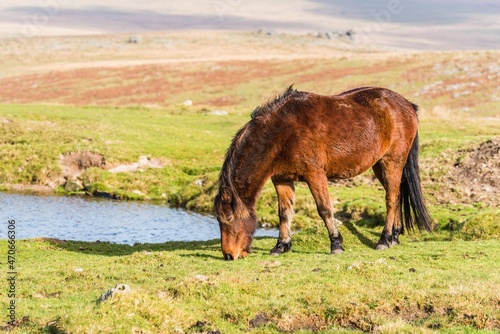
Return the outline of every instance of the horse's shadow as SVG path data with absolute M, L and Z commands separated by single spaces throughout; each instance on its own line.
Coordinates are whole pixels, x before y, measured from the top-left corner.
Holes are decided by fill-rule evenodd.
M 130 245 L 107 242 L 102 242 L 70 241 L 48 238 L 39 238 L 32 241 L 44 241 L 50 243 L 53 247 L 64 250 L 83 254 L 111 256 L 125 256 L 140 252 L 152 252 L 175 251 L 186 251 L 185 254 L 180 253 L 180 256 L 187 256 L 215 258 L 217 257 L 210 254 L 213 251 L 220 251 L 220 239 L 216 239 L 205 241 L 173 241 L 162 243 L 145 243 Z M 223 258 L 221 256 L 217 258 Z
M 26 241 L 31 242 L 47 242 L 55 248 L 78 253 L 91 255 L 118 256 L 127 256 L 136 253 L 144 252 L 144 253 L 177 251 L 180 257 L 190 257 L 223 260 L 221 249 L 221 244 L 220 239 L 215 239 L 204 241 L 173 241 L 162 243 L 145 243 L 130 245 L 107 242 L 69 241 L 50 238 L 39 238 Z M 265 249 L 262 247 L 254 244 L 252 248 L 252 253 L 269 253 L 269 249 Z M 255 240 L 276 239 L 272 237 L 262 236 L 260 237 L 255 237 Z
M 356 237 L 362 244 L 370 248 L 374 248 L 377 244 L 372 240 L 359 231 L 355 225 L 351 222 L 344 222 L 343 225 L 348 229 L 350 233 Z M 375 235 L 377 234 L 375 233 L 371 233 Z
M 92 255 L 117 256 L 125 256 L 141 252 L 187 251 L 185 253 L 181 252 L 178 256 L 185 257 L 191 257 L 217 259 L 222 259 L 220 252 L 220 239 L 214 239 L 206 241 L 171 241 L 163 243 L 145 243 L 130 245 L 107 242 L 102 242 L 70 241 L 48 238 L 39 238 L 32 241 L 44 241 L 49 243 L 54 247 L 68 251 Z M 354 223 L 346 221 L 343 226 L 364 245 L 369 248 L 374 248 L 376 243 L 357 229 Z M 252 248 L 254 253 L 268 253 L 269 249 L 264 249 L 263 245 L 254 244 Z M 263 236 L 264 237 L 256 237 L 255 241 L 267 239 L 274 239 L 276 238 Z M 298 252 L 313 253 L 309 250 L 303 251 L 296 247 L 294 251 Z M 215 256 L 214 252 L 218 253 Z

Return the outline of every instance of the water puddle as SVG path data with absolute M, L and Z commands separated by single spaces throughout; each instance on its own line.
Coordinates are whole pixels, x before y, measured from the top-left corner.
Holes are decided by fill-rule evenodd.
M 0 192 L 0 203 L 1 207 L 0 218 L 4 228 L 9 220 L 16 220 L 16 239 L 22 239 L 40 237 L 58 238 L 64 240 L 95 241 L 107 241 L 120 244 L 149 243 L 161 243 L 169 241 L 203 241 L 221 238 L 218 223 L 214 216 L 203 215 L 148 202 L 126 201 L 118 201 L 83 197 L 63 196 L 39 196 L 22 194 L 4 193 Z M 257 229 L 255 236 L 278 236 L 278 229 Z M 7 239 L 7 232 L 0 234 L 1 239 Z

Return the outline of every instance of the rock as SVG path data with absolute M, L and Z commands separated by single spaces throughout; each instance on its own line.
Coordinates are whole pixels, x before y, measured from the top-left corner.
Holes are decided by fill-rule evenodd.
M 108 169 L 109 172 L 114 173 L 125 173 L 132 172 L 140 170 L 144 170 L 148 168 L 163 168 L 167 163 L 163 162 L 156 158 L 150 158 L 147 156 L 140 156 L 138 162 L 118 165 Z
M 117 293 L 123 294 L 127 294 L 131 292 L 131 289 L 129 285 L 125 284 L 119 284 L 114 288 L 114 292 Z
M 128 42 L 129 43 L 133 44 L 137 44 L 141 42 L 141 38 L 138 36 L 130 36 Z
M 145 196 L 147 195 L 142 192 L 143 191 L 137 190 L 133 190 L 132 192 L 137 195 L 142 196 L 146 197 Z
M 257 33 L 263 35 L 269 36 L 273 36 L 277 35 L 276 31 L 272 30 L 260 29 L 258 29 Z
M 228 112 L 224 110 L 214 110 L 216 111 L 211 111 L 206 113 L 206 115 L 225 116 L 229 115 L 228 114 Z
M 184 106 L 191 106 L 193 105 L 193 101 L 188 99 L 187 101 L 186 99 L 183 103 Z
M 64 188 L 67 192 L 76 192 L 84 190 L 84 188 L 82 184 L 78 181 L 73 181 L 69 180 L 65 183 Z
M 360 269 L 361 267 L 361 263 L 357 262 L 355 262 L 347 268 L 347 270 Z
M 130 286 L 126 284 L 119 284 L 115 286 L 115 287 L 108 290 L 99 297 L 96 301 L 97 305 L 107 300 L 112 297 L 116 294 L 127 294 L 131 292 Z
M 193 185 L 197 186 L 201 186 L 199 187 L 203 186 L 206 181 L 206 178 L 200 178 L 200 179 L 193 181 Z
M 196 274 L 195 279 L 200 282 L 205 282 L 209 280 L 209 277 L 204 275 L 197 275 Z

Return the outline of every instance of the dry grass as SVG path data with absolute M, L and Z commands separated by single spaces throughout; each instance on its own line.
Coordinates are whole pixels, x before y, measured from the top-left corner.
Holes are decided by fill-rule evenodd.
M 467 115 L 497 117 L 500 112 L 497 101 L 500 97 L 500 69 L 497 63 L 498 51 L 434 53 L 416 52 L 377 52 L 357 47 L 350 43 L 318 39 L 312 36 L 286 35 L 269 36 L 257 33 L 196 31 L 192 32 L 145 33 L 139 44 L 127 43 L 127 36 L 121 35 L 82 37 L 49 37 L 20 42 L 15 40 L 1 40 L 0 58 L 3 64 L 0 79 L 0 103 L 39 103 L 81 105 L 157 106 L 163 107 L 182 103 L 186 99 L 192 99 L 195 105 L 213 107 L 241 107 L 250 108 L 258 104 L 269 95 L 294 82 L 298 88 L 325 94 L 334 94 L 358 86 L 384 86 L 399 92 L 421 105 L 423 112 L 433 115 Z

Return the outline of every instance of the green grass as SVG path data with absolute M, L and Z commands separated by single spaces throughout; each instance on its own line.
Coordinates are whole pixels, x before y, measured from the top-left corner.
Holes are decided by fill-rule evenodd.
M 466 117 L 455 117 L 451 116 L 446 118 L 425 117 L 420 120 L 419 130 L 420 144 L 421 142 L 420 155 L 421 159 L 430 158 L 437 158 L 447 150 L 457 151 L 461 149 L 468 149 L 490 139 L 494 136 L 500 134 L 500 119 L 493 119 Z
M 0 105 L 1 132 L 0 137 L 0 152 L 4 158 L 0 170 L 0 183 L 3 189 L 8 189 L 13 184 L 38 185 L 63 184 L 62 173 L 59 163 L 60 154 L 76 151 L 89 151 L 101 153 L 110 165 L 134 162 L 142 155 L 158 158 L 166 164 L 163 168 L 115 174 L 100 168 L 90 168 L 78 177 L 88 193 L 104 192 L 123 199 L 150 199 L 164 201 L 172 205 L 202 212 L 212 212 L 212 202 L 217 186 L 218 173 L 222 164 L 225 152 L 235 132 L 248 120 L 250 110 L 231 109 L 228 116 L 208 115 L 203 108 L 172 107 L 168 109 L 52 106 L 28 105 Z M 427 164 L 440 165 L 452 167 L 454 161 L 446 161 L 451 152 L 463 152 L 500 133 L 500 121 L 471 118 L 443 118 L 423 117 L 420 122 L 421 162 L 422 177 L 426 186 L 424 193 L 435 193 L 447 185 L 425 181 L 433 177 Z M 353 186 L 333 185 L 330 190 L 340 215 L 362 224 L 381 225 L 384 215 L 384 194 L 378 182 L 364 184 L 360 178 Z M 441 204 L 431 196 L 427 196 L 427 200 L 441 230 L 446 230 L 452 220 L 460 226 L 480 213 L 493 217 L 499 212 L 498 206 L 493 207 Z M 294 228 L 302 228 L 319 224 L 314 202 L 307 187 L 299 183 L 297 187 L 297 202 Z M 269 181 L 263 191 L 258 203 L 258 213 L 261 224 L 273 226 L 278 225 L 276 195 Z M 445 173 L 448 169 L 442 168 L 432 173 Z M 64 193 L 64 189 L 60 186 L 56 191 Z
M 494 269 L 500 261 L 500 244 L 498 240 L 466 242 L 462 240 L 418 242 L 404 236 L 401 245 L 382 252 L 372 250 L 381 229 L 362 228 L 351 225 L 340 227 L 345 239 L 346 252 L 340 256 L 329 256 L 328 239 L 324 229 L 309 228 L 295 235 L 293 251 L 280 257 L 272 257 L 267 254 L 276 240 L 261 237 L 254 242 L 253 252 L 246 259 L 235 262 L 223 262 L 218 240 L 202 242 L 174 242 L 162 244 L 139 244 L 132 246 L 105 243 L 63 242 L 39 239 L 18 241 L 17 326 L 11 329 L 13 333 L 153 333 L 273 333 L 291 332 L 358 333 L 366 332 L 389 333 L 494 333 L 500 326 L 499 296 L 500 272 Z M 96 300 L 104 293 L 118 284 L 129 284 L 130 294 L 119 294 L 97 305 Z M 6 241 L 0 241 L 0 248 L 7 250 Z M 2 294 L 2 306 L 8 302 L 6 295 Z
M 293 251 L 279 258 L 267 255 L 276 240 L 271 238 L 259 238 L 254 242 L 253 253 L 246 259 L 233 263 L 223 262 L 218 241 L 134 245 L 36 240 L 18 240 L 17 325 L 10 329 L 4 320 L 0 325 L 14 333 L 212 333 L 277 333 L 286 332 L 363 333 L 494 333 L 500 326 L 499 295 L 500 273 L 495 269 L 500 259 L 499 208 L 492 206 L 441 203 L 431 195 L 426 198 L 431 212 L 438 222 L 436 234 L 403 235 L 402 244 L 383 253 L 374 251 L 385 213 L 383 192 L 380 185 L 358 178 L 348 185 L 332 184 L 330 190 L 338 215 L 346 219 L 341 231 L 344 237 L 346 252 L 340 256 L 328 256 L 328 239 L 309 190 L 304 184 L 297 184 L 297 201 L 294 229 L 303 228 L 294 237 Z M 196 108 L 175 108 L 163 109 L 1 105 L 0 152 L 4 158 L 0 171 L 0 182 L 5 189 L 11 184 L 46 184 L 60 177 L 59 154 L 87 150 L 103 154 L 109 164 L 133 162 L 144 154 L 166 162 L 164 168 L 114 174 L 99 168 L 89 168 L 79 177 L 88 191 L 106 191 L 124 199 L 148 197 L 199 211 L 211 212 L 218 174 L 226 150 L 234 133 L 249 119 L 248 110 L 231 109 L 228 116 L 211 116 Z M 498 122 L 470 118 L 452 119 L 422 117 L 420 124 L 422 175 L 426 193 L 438 192 L 445 185 L 428 182 L 433 173 L 444 173 L 446 168 L 430 172 L 430 165 L 451 165 L 468 149 L 498 134 Z M 276 191 L 267 183 L 258 202 L 258 216 L 262 224 L 277 226 Z M 103 293 L 121 283 L 130 285 L 131 293 L 114 296 L 97 306 L 96 301 Z M 8 243 L 1 239 L 0 246 L 6 252 Z M 9 303 L 6 294 L 1 294 L 2 304 Z M 133 195 L 139 189 L 145 196 Z M 204 180 L 201 186 L 193 181 Z

